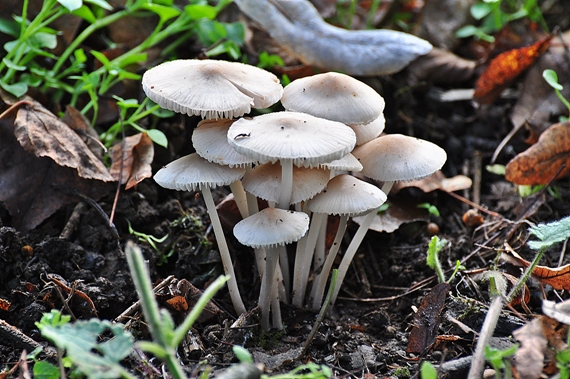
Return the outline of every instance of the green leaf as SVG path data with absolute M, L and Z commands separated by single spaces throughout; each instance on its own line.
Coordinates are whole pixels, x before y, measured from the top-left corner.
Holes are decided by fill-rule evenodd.
M 161 131 L 157 129 L 151 129 L 146 131 L 146 132 L 153 142 L 160 146 L 165 147 L 165 149 L 168 145 L 168 141 L 166 135 Z
M 472 6 L 470 11 L 474 19 L 479 20 L 490 14 L 494 7 L 492 4 L 486 3 L 477 3 Z
M 235 22 L 233 23 L 222 23 L 226 31 L 226 38 L 234 42 L 239 45 L 243 44 L 245 36 L 245 28 L 243 23 L 239 22 Z
M 455 31 L 455 36 L 458 38 L 465 38 L 473 36 L 477 34 L 478 30 L 478 28 L 473 25 L 467 25 Z
M 79 48 L 81 49 L 76 49 L 74 52 L 74 56 L 77 62 L 80 63 L 84 63 L 87 61 L 87 57 L 83 49 Z
M 82 6 L 71 13 L 83 19 L 89 23 L 95 23 L 97 19 L 96 20 L 96 16 L 93 13 L 90 8 L 85 5 Z
M 126 370 L 118 363 L 133 351 L 133 337 L 123 329 L 122 325 L 96 319 L 92 319 L 88 321 L 79 321 L 59 326 L 44 326 L 41 330 L 43 336 L 53 342 L 58 348 L 66 350 L 68 358 L 72 360 L 79 371 L 91 379 L 98 379 L 119 378 Z M 113 335 L 113 339 L 99 344 L 99 337 L 104 331 L 110 331 Z
M 36 379 L 59 379 L 60 375 L 59 369 L 54 365 L 45 361 L 35 362 L 33 369 L 33 373 L 34 373 L 33 377 Z
M 563 86 L 559 84 L 558 79 L 557 73 L 553 70 L 551 69 L 548 69 L 544 70 L 542 75 L 543 77 L 550 86 L 555 89 L 560 91 L 563 90 Z
M 18 37 L 20 33 L 20 29 L 18 23 L 12 20 L 4 19 L 5 18 L 0 18 L 0 33 L 3 33 L 11 36 L 16 38 Z
M 190 17 L 193 20 L 205 19 L 212 20 L 217 17 L 218 11 L 215 7 L 208 5 L 189 5 L 184 8 L 184 10 Z
M 53 49 L 57 47 L 57 36 L 54 34 L 43 32 L 38 32 L 29 38 L 28 43 L 29 45 L 38 47 L 42 48 Z
M 529 228 L 529 232 L 541 241 L 529 241 L 528 244 L 530 248 L 538 250 L 540 249 L 547 248 L 556 243 L 561 242 L 569 238 L 570 238 L 570 215 L 560 220 L 545 224 L 540 224 Z
M 84 0 L 84 2 L 92 4 L 100 7 L 106 10 L 112 11 L 113 9 L 113 7 L 105 0 Z
M 164 22 L 180 15 L 181 11 L 173 7 L 160 5 L 151 3 L 143 3 L 142 8 L 150 11 L 154 13 L 159 16 L 162 22 Z
M 430 362 L 426 361 L 425 361 L 421 363 L 420 373 L 421 379 L 437 379 L 437 372 L 434 366 Z
M 253 363 L 253 359 L 252 355 L 248 350 L 243 347 L 238 345 L 234 345 L 232 349 L 235 355 L 241 363 Z
M 140 53 L 138 54 L 134 54 L 120 59 L 120 63 L 121 67 L 124 67 L 128 65 L 142 62 L 146 62 L 148 55 L 147 53 Z
M 102 53 L 98 51 L 92 50 L 91 53 L 107 70 L 111 70 L 110 60 Z
M 498 164 L 494 164 L 492 165 L 488 165 L 485 167 L 487 171 L 493 174 L 498 175 L 504 176 L 506 173 L 506 166 L 504 165 Z
M 27 84 L 19 82 L 18 83 L 10 84 L 5 83 L 1 81 L 0 82 L 0 87 L 1 87 L 6 91 L 18 98 L 22 96 L 27 92 L 28 88 Z
M 71 12 L 72 12 L 80 8 L 83 4 L 82 5 L 82 0 L 57 0 L 60 4 Z
M 15 64 L 10 60 L 7 58 L 5 58 L 2 60 L 8 68 L 18 71 L 24 71 L 26 70 L 26 66 L 23 66 Z

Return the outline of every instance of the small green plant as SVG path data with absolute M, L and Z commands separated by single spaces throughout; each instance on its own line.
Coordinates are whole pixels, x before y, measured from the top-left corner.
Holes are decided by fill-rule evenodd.
M 437 207 L 429 203 L 422 203 L 417 205 L 417 208 L 426 209 L 427 209 L 429 214 L 435 216 L 435 217 L 439 217 L 440 215 L 440 213 Z
M 397 367 L 393 374 L 399 378 L 409 378 L 412 376 L 408 367 Z
M 164 252 L 156 245 L 162 243 L 168 238 L 169 234 L 167 234 L 161 238 L 157 238 L 157 237 L 140 232 L 135 231 L 132 227 L 129 221 L 127 220 L 129 230 L 129 234 L 134 235 L 138 238 L 139 241 L 148 243 L 156 252 L 158 254 L 159 260 L 156 264 L 160 265 L 166 262 L 169 257 L 174 253 L 171 251 L 167 254 L 162 253 Z
M 493 368 L 495 372 L 495 377 L 498 379 L 504 378 L 505 379 L 510 379 L 512 375 L 510 358 L 514 356 L 519 346 L 515 344 L 509 348 L 502 350 L 497 349 L 490 346 L 485 346 L 485 359 L 490 363 Z M 503 375 L 500 373 L 503 372 Z
M 474 19 L 480 22 L 480 26 L 468 25 L 457 30 L 456 35 L 458 38 L 475 37 L 484 41 L 490 42 L 494 42 L 494 38 L 491 34 L 495 33 L 503 28 L 509 22 L 523 18 L 527 18 L 534 22 L 538 23 L 546 30 L 548 30 L 547 26 L 536 0 L 483 0 L 473 4 L 470 10 Z
M 427 361 L 423 361 L 420 367 L 420 375 L 421 379 L 437 379 L 437 371 L 433 364 Z
M 454 278 L 459 271 L 465 269 L 465 267 L 461 265 L 460 260 L 456 261 L 456 265 L 452 274 L 448 280 L 445 279 L 445 275 L 442 268 L 438 257 L 439 253 L 449 242 L 445 239 L 441 239 L 437 236 L 433 236 L 428 244 L 428 248 L 426 262 L 429 267 L 435 271 L 439 282 L 442 283 L 446 282 L 450 283 Z
M 543 77 L 546 81 L 554 90 L 557 96 L 560 100 L 567 108 L 570 114 L 570 103 L 567 99 L 562 96 L 561 92 L 564 88 L 559 82 L 557 73 L 551 69 L 547 69 L 543 71 Z M 561 117 L 561 121 L 566 121 L 570 118 L 566 117 Z
M 556 366 L 558 367 L 559 371 L 560 379 L 569 379 L 570 377 L 570 349 L 566 349 L 562 351 L 558 351 L 556 354 L 556 362 L 557 360 Z

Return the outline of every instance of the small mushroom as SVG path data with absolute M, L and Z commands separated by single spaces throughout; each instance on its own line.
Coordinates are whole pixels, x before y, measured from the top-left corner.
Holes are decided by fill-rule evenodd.
M 228 281 L 228 290 L 235 309 L 238 315 L 246 312 L 237 284 L 229 251 L 222 227 L 210 189 L 215 187 L 228 185 L 241 179 L 245 172 L 245 168 L 222 166 L 206 161 L 197 154 L 193 153 L 173 161 L 158 171 L 154 176 L 154 180 L 162 187 L 175 190 L 192 191 L 199 189 L 202 193 L 213 228 L 225 273 L 230 277 Z
M 200 116 L 206 119 L 215 119 L 222 118 L 229 119 L 239 117 L 250 112 L 252 108 L 266 108 L 277 102 L 281 97 L 283 89 L 277 77 L 268 71 L 249 65 L 236 62 L 209 60 L 176 60 L 163 63 L 145 72 L 142 79 L 143 90 L 148 97 L 163 108 L 176 112 Z
M 273 304 L 273 327 L 282 329 L 281 319 L 278 301 L 271 301 L 272 297 L 278 291 L 274 291 L 276 278 L 275 273 L 279 258 L 279 248 L 287 244 L 298 241 L 307 231 L 309 226 L 309 216 L 302 212 L 289 211 L 276 208 L 267 208 L 237 223 L 234 229 L 234 235 L 241 244 L 255 248 L 267 248 L 267 253 L 265 273 L 262 280 L 259 302 L 262 328 L 267 331 L 270 327 L 269 316 L 271 303 Z

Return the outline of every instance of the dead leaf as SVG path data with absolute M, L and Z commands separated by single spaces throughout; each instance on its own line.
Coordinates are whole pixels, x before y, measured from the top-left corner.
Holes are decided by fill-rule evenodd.
M 466 189 L 471 188 L 472 184 L 472 180 L 468 177 L 463 175 L 457 175 L 451 178 L 446 178 L 440 170 L 427 177 L 417 180 L 396 182 L 391 191 L 392 193 L 396 193 L 404 188 L 411 187 L 419 188 L 426 193 L 431 192 L 438 189 L 447 192 L 453 192 Z
M 91 180 L 80 178 L 75 169 L 59 166 L 50 158 L 40 158 L 26 152 L 15 138 L 13 120 L 2 119 L 0 123 L 0 199 L 12 217 L 12 226 L 22 232 L 26 232 L 34 228 L 64 205 L 77 202 L 79 198 L 72 193 L 77 192 L 96 200 L 103 196 L 111 189 L 109 184 L 96 180 Z
M 418 221 L 429 222 L 429 215 L 426 209 L 417 208 L 415 205 L 408 202 L 397 202 L 393 201 L 386 211 L 381 212 L 375 216 L 369 229 L 374 231 L 391 233 L 398 229 L 402 224 Z M 354 217 L 351 219 L 358 224 L 360 224 L 364 218 L 364 216 Z
M 539 378 L 543 370 L 545 355 L 547 348 L 548 342 L 544 334 L 541 318 L 537 318 L 518 329 L 513 332 L 513 336 L 519 341 L 521 345 L 515 355 L 515 366 L 520 379 L 535 379 Z
M 471 20 L 470 9 L 475 2 L 474 0 L 432 0 L 426 2 L 421 13 L 422 17 L 420 27 L 420 36 L 424 38 L 434 45 L 447 51 L 452 50 L 458 44 L 458 39 L 454 33 L 463 26 L 469 24 Z
M 537 265 L 532 272 L 532 276 L 543 284 L 552 286 L 556 290 L 563 290 L 570 291 L 570 264 L 555 268 Z M 517 266 L 527 267 L 530 266 L 530 262 L 524 259 L 514 251 L 510 250 L 508 254 L 503 252 L 501 255 L 501 259 Z
M 548 52 L 546 52 L 528 72 L 526 75 L 521 91 L 510 118 L 515 130 L 526 124 L 536 135 L 540 135 L 551 123 L 551 117 L 567 113 L 567 109 L 563 103 L 559 100 L 554 90 L 544 79 L 542 74 L 545 69 L 551 69 L 557 72 L 559 82 L 564 88 L 561 92 L 565 98 L 570 98 L 570 69 L 568 65 L 569 58 L 568 53 L 564 47 L 563 41 L 557 39 L 558 44 L 553 43 Z M 570 31 L 566 31 L 561 37 L 566 41 L 570 40 Z
M 14 134 L 21 145 L 26 151 L 39 157 L 49 157 L 59 165 L 76 169 L 79 176 L 88 179 L 97 179 L 105 182 L 114 180 L 102 162 L 92 152 L 76 133 L 67 125 L 37 102 L 33 101 L 31 106 L 23 106 L 18 110 L 15 122 Z
M 152 170 L 151 165 L 154 155 L 153 143 L 149 136 L 145 133 L 140 133 L 132 136 L 126 137 L 124 141 L 113 146 L 110 150 L 110 154 L 112 161 L 110 172 L 114 179 L 118 181 L 121 176 L 121 184 L 126 184 L 125 189 L 128 190 L 143 180 L 152 176 Z M 122 153 L 122 145 L 126 146 L 124 156 Z
M 552 34 L 541 39 L 532 45 L 516 49 L 510 50 L 500 54 L 491 61 L 489 65 L 476 82 L 474 97 L 480 104 L 488 104 L 494 101 L 508 85 L 535 62 L 548 48 L 553 37 Z
M 562 169 L 556 178 L 564 177 L 570 169 L 570 122 L 565 122 L 552 125 L 540 136 L 538 142 L 522 153 L 519 154 L 507 164 L 505 178 L 510 182 L 521 185 L 530 185 L 547 184 L 554 178 L 558 170 Z
M 68 105 L 62 120 L 65 123 L 78 134 L 93 153 L 102 161 L 103 159 L 103 152 L 106 151 L 105 146 L 100 142 L 98 134 L 84 115 L 75 108 L 70 105 Z
M 476 64 L 476 62 L 462 58 L 448 51 L 438 48 L 434 48 L 427 54 L 418 58 L 409 65 L 408 69 L 410 82 L 415 83 L 424 81 L 428 81 L 439 85 L 444 84 L 457 84 L 468 80 L 473 76 Z
M 543 298 L 542 306 L 542 310 L 544 314 L 558 321 L 567 325 L 570 325 L 570 300 L 566 300 L 559 303 L 555 303 L 554 301 L 550 301 Z
M 412 324 L 413 326 L 410 334 L 407 348 L 407 352 L 411 353 L 422 354 L 436 339 L 441 319 L 441 313 L 445 304 L 446 298 L 450 288 L 449 282 L 440 283 L 432 288 L 430 292 L 425 296 L 418 310 L 415 314 Z

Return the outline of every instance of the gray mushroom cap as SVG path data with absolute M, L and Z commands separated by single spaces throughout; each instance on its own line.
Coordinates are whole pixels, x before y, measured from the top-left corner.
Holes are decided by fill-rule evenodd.
M 373 185 L 346 174 L 341 174 L 330 180 L 325 190 L 307 202 L 307 208 L 314 213 L 321 213 L 337 215 L 358 216 L 369 212 L 379 207 L 386 201 L 387 197 L 379 188 Z
M 361 163 L 363 167 L 361 174 L 378 181 L 389 182 L 401 181 L 418 179 L 433 174 L 443 166 L 447 158 L 446 152 L 438 146 L 428 141 L 399 134 L 392 134 L 379 137 L 356 148 L 352 153 Z
M 307 114 L 294 112 L 276 112 L 248 119 L 242 118 L 232 124 L 227 134 L 228 142 L 241 154 L 263 163 L 287 159 L 292 160 L 294 165 L 307 167 L 341 158 L 347 154 L 355 147 L 356 137 L 352 129 L 344 124 L 337 122 L 315 117 Z
M 203 187 L 212 187 L 228 185 L 242 178 L 245 173 L 245 168 L 236 167 L 232 168 L 209 162 L 204 159 L 197 154 L 194 153 L 178 159 L 170 163 L 158 171 L 154 176 L 154 180 L 162 187 L 175 190 L 194 191 Z
M 376 119 L 382 114 L 385 104 L 384 99 L 374 89 L 362 82 L 347 75 L 333 72 L 323 73 L 295 80 L 286 87 L 280 102 L 286 110 L 306 113 L 318 117 L 349 124 L 364 124 L 369 123 Z
M 297 241 L 303 237 L 307 231 L 309 226 L 309 216 L 303 212 L 297 212 L 275 208 L 267 208 L 246 218 L 237 223 L 234 229 L 234 235 L 241 244 L 255 248 L 268 247 L 275 247 L 279 245 L 283 245 Z
M 206 119 L 235 118 L 250 112 L 252 108 L 265 108 L 277 102 L 281 97 L 283 89 L 277 77 L 271 73 L 256 67 L 236 62 L 208 60 L 175 60 L 163 63 L 145 72 L 142 79 L 143 90 L 148 97 L 162 107 L 176 112 L 200 116 Z

